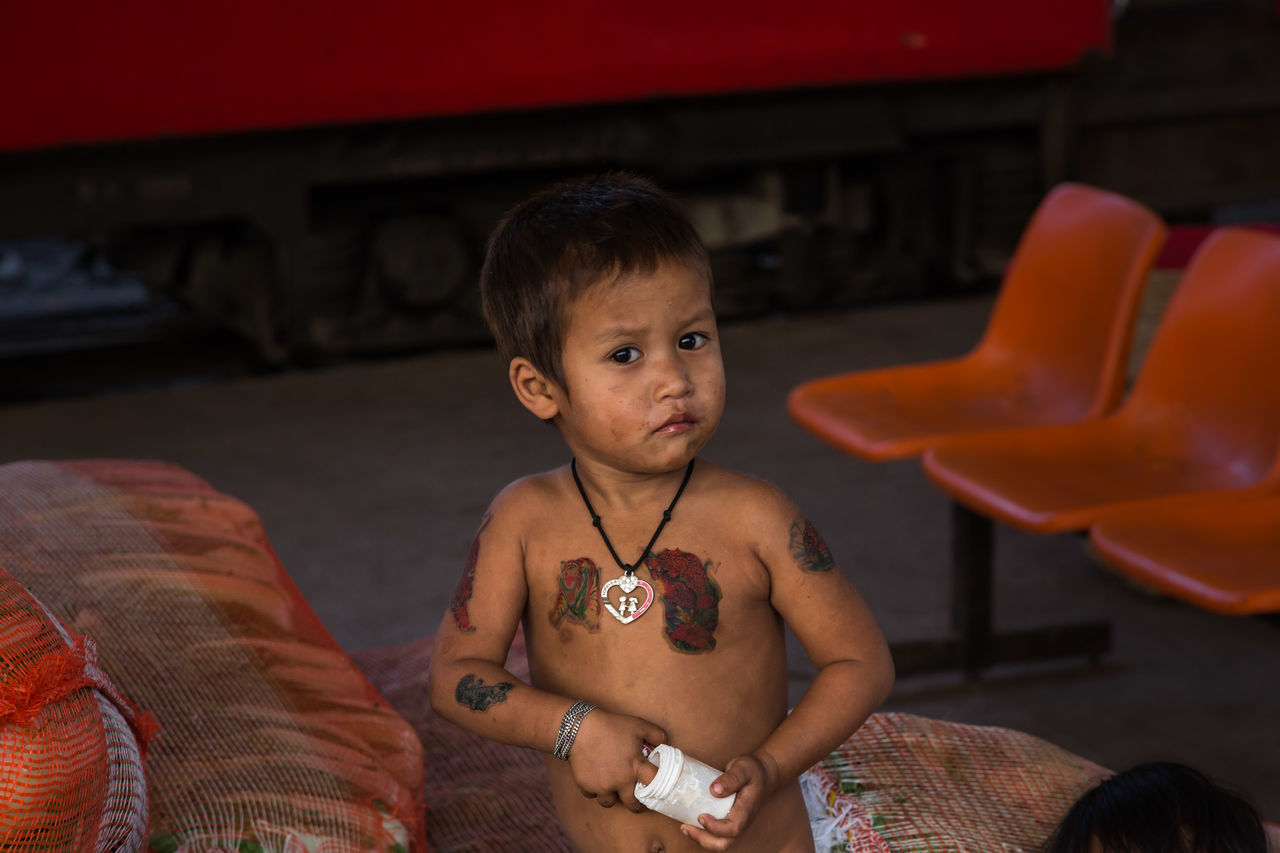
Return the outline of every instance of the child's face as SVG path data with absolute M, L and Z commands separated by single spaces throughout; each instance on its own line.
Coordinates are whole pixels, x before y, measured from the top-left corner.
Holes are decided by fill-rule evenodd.
M 590 460 L 627 472 L 660 473 L 683 467 L 708 441 L 718 425 L 724 406 L 725 380 L 708 281 L 686 265 L 666 261 L 651 275 L 630 275 L 614 283 L 596 284 L 569 306 L 562 362 L 566 389 L 557 389 L 557 424 L 575 456 Z

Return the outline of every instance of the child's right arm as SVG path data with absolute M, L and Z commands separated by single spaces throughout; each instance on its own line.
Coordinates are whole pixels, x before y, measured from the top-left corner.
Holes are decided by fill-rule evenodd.
M 439 627 L 430 669 L 429 689 L 432 706 L 442 717 L 489 739 L 552 753 L 561 724 L 576 697 L 566 697 L 533 688 L 510 674 L 503 666 L 528 596 L 517 514 L 510 505 L 515 496 L 500 496 L 482 520 L 452 602 Z M 621 802 L 634 812 L 644 808 L 634 797 L 634 782 L 652 779 L 653 768 L 641 754 L 643 743 L 658 744 L 666 741 L 664 730 L 642 719 L 596 709 L 584 716 L 569 755 L 569 765 L 580 791 L 606 807 Z

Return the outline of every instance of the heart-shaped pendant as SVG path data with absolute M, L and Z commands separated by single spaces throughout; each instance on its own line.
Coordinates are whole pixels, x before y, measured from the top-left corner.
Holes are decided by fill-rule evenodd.
M 601 587 L 600 596 L 607 611 L 622 624 L 628 624 L 643 615 L 653 601 L 653 590 L 649 584 L 629 572 L 620 577 L 607 582 Z M 610 602 L 608 596 L 613 587 L 620 587 L 622 594 L 617 608 Z M 636 597 L 629 595 L 638 587 L 643 588 L 646 596 L 642 604 L 638 603 Z

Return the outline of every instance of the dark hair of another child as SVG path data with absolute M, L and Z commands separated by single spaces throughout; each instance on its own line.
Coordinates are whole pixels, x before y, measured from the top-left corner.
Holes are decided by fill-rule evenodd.
M 1242 797 L 1217 785 L 1203 773 L 1172 761 L 1142 764 L 1106 779 L 1078 799 L 1043 849 L 1044 853 L 1266 853 L 1267 844 L 1259 816 L 1251 804 Z
M 672 198 L 647 179 L 624 173 L 612 173 L 553 185 L 511 209 L 490 238 L 479 282 L 485 316 L 505 362 L 519 356 L 527 358 L 540 373 L 564 387 L 561 357 L 568 305 L 593 285 L 636 273 L 650 275 L 666 260 L 685 264 L 712 281 L 707 253 L 694 227 Z

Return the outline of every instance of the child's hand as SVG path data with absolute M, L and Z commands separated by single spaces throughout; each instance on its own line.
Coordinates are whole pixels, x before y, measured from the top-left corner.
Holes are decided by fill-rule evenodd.
M 636 799 L 634 791 L 637 780 L 648 783 L 657 770 L 645 759 L 642 750 L 646 742 L 654 745 L 666 742 L 666 732 L 655 725 L 637 717 L 610 713 L 597 709 L 584 717 L 576 739 L 570 751 L 569 761 L 575 781 L 584 796 L 596 799 L 599 805 L 609 808 L 620 802 L 629 810 L 636 813 L 644 811 L 646 807 Z
M 728 849 L 736 837 L 744 831 L 752 819 L 759 804 L 774 789 L 779 769 L 770 756 L 752 754 L 733 759 L 727 765 L 724 773 L 712 783 L 711 793 L 719 797 L 736 793 L 737 797 L 726 818 L 721 820 L 706 814 L 699 815 L 700 827 L 681 825 L 682 832 L 706 849 L 722 851 Z

